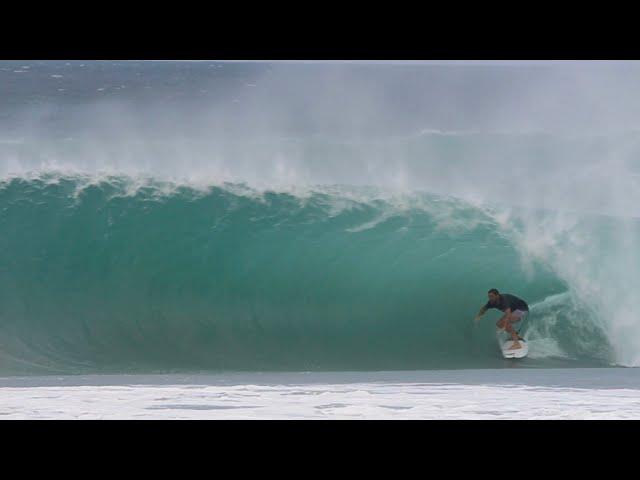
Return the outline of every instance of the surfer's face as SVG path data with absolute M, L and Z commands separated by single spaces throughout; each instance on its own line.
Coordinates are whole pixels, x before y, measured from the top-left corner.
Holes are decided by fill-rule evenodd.
M 491 303 L 491 304 L 495 304 L 498 303 L 499 295 L 497 295 L 493 293 L 489 293 L 488 296 Z

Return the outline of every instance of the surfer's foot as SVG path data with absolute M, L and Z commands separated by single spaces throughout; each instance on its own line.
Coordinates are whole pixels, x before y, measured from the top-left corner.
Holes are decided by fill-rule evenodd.
M 520 343 L 516 340 L 513 344 L 512 343 L 511 350 L 518 349 L 522 348 Z

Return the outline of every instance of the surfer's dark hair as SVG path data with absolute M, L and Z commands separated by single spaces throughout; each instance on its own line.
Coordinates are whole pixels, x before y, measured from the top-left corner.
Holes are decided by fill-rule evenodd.
M 499 295 L 499 291 L 497 289 L 493 288 L 488 291 L 489 295 L 490 294 L 492 293 L 496 295 Z

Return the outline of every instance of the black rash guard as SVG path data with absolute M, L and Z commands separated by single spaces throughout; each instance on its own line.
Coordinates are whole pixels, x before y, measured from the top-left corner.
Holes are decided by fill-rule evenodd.
M 504 293 L 500 295 L 498 304 L 493 305 L 490 301 L 485 305 L 484 309 L 489 309 L 496 308 L 504 312 L 508 308 L 510 308 L 512 312 L 516 310 L 529 311 L 527 303 L 523 300 L 513 295 Z

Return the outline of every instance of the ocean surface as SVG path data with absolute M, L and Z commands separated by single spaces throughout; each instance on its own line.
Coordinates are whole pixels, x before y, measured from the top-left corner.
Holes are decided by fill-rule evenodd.
M 258 62 L 0 62 L 0 418 L 638 418 L 639 305 L 640 299 L 640 95 L 636 92 L 640 69 L 636 64 L 523 66 Z M 503 360 L 495 338 L 496 311 L 489 311 L 477 326 L 473 320 L 491 287 L 526 299 L 532 312 L 520 328 L 530 348 L 527 359 Z
M 508 369 L 497 369 L 372 372 L 335 372 L 239 373 L 208 375 L 113 375 L 18 377 L 0 379 L 0 419 L 232 419 L 236 420 L 347 419 L 412 419 L 435 420 L 460 419 L 480 420 L 541 419 L 581 420 L 640 419 L 640 377 L 636 369 Z

